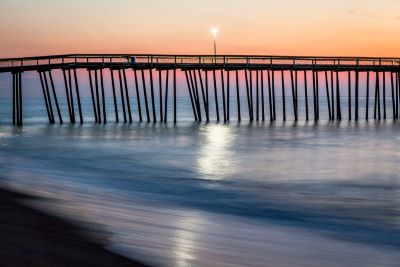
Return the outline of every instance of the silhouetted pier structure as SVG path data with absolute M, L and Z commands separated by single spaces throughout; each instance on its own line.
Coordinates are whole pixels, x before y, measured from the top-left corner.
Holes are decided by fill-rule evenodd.
M 294 121 L 299 120 L 299 105 L 305 105 L 305 119 L 319 121 L 321 113 L 320 104 L 325 100 L 327 107 L 327 119 L 332 120 L 342 120 L 342 110 L 347 107 L 348 120 L 360 120 L 360 105 L 366 105 L 365 120 L 370 119 L 369 106 L 373 104 L 374 110 L 373 118 L 378 120 L 387 118 L 387 114 L 391 111 L 393 120 L 399 119 L 400 75 L 400 58 L 354 57 L 260 56 L 222 55 L 217 56 L 203 55 L 160 55 L 126 54 L 71 54 L 67 55 L 0 59 L 0 72 L 10 72 L 13 76 L 13 123 L 21 126 L 23 122 L 23 100 L 22 72 L 34 71 L 39 73 L 49 123 L 64 123 L 52 75 L 52 69 L 62 69 L 69 121 L 83 123 L 85 119 L 83 115 L 79 86 L 77 76 L 77 69 L 87 69 L 90 85 L 90 91 L 95 121 L 99 123 L 107 123 L 107 115 L 104 82 L 104 70 L 108 69 L 110 74 L 114 104 L 115 120 L 132 123 L 132 105 L 137 105 L 139 121 L 168 122 L 168 100 L 171 93 L 173 101 L 172 121 L 177 122 L 177 70 L 184 73 L 188 92 L 195 121 L 210 121 L 210 108 L 215 109 L 217 121 L 230 121 L 231 113 L 236 112 L 239 122 L 246 116 L 251 121 L 277 120 L 277 98 L 281 97 L 281 118 L 285 121 L 287 117 L 288 105 L 292 106 Z M 360 102 L 360 73 L 366 73 L 365 102 Z M 339 73 L 347 73 L 347 95 L 341 95 Z M 246 103 L 241 103 L 239 76 L 244 75 Z M 231 89 L 236 91 L 236 110 L 231 109 Z M 304 86 L 304 103 L 300 102 L 298 85 L 300 81 Z M 159 102 L 155 97 L 155 82 L 159 83 Z M 128 81 L 126 70 L 133 70 L 133 81 Z M 120 91 L 121 105 L 118 106 L 116 90 Z M 134 92 L 128 92 L 128 82 L 133 84 Z M 387 110 L 388 96 L 391 102 L 392 111 Z M 241 111 L 241 105 L 247 105 L 246 114 Z M 152 69 L 158 71 L 158 77 L 154 77 Z M 280 73 L 281 81 L 277 81 L 276 73 Z M 134 95 L 137 102 L 133 103 L 130 94 Z M 369 103 L 370 96 L 373 96 L 374 103 Z M 287 95 L 286 86 L 292 94 Z M 371 80 L 375 86 L 370 88 Z M 343 103 L 345 96 L 349 101 Z M 123 117 L 118 116 L 121 109 Z M 159 114 L 155 111 L 158 104 Z M 268 109 L 269 118 L 265 118 Z M 322 91 L 326 96 L 320 97 Z M 208 83 L 211 76 L 212 82 Z M 308 103 L 311 96 L 312 102 Z

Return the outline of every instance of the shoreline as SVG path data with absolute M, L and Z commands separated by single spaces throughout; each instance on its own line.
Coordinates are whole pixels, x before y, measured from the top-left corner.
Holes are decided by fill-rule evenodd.
M 0 258 L 2 266 L 122 266 L 143 267 L 148 266 L 114 253 L 104 248 L 103 242 L 92 233 L 86 233 L 83 228 L 65 221 L 61 219 L 29 207 L 21 202 L 35 197 L 18 193 L 0 187 Z

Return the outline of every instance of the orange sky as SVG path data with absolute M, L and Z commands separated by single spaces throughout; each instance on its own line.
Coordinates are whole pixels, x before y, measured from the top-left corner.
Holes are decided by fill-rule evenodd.
M 74 0 L 62 1 L 40 0 L 2 0 L 0 4 L 0 57 L 6 57 L 68 53 L 157 53 L 208 54 L 212 53 L 211 26 L 218 26 L 220 30 L 217 41 L 219 54 L 269 54 L 304 55 L 400 56 L 400 27 L 400 0 L 337 0 L 333 1 L 317 0 L 118 0 L 111 1 L 101 0 Z

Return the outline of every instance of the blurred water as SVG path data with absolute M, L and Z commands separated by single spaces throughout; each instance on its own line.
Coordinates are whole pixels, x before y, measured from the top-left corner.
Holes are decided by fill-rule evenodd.
M 141 123 L 96 125 L 92 123 L 72 125 L 48 125 L 43 103 L 38 99 L 25 99 L 24 128 L 15 128 L 10 125 L 9 102 L 1 99 L 0 152 L 0 178 L 3 184 L 48 197 L 45 208 L 100 225 L 114 234 L 109 248 L 129 256 L 160 266 L 399 266 L 400 258 L 400 148 L 400 125 L 392 120 L 377 122 L 294 122 L 261 123 L 193 124 L 190 103 L 186 98 L 179 98 L 178 124 Z M 93 121 L 90 101 L 86 97 L 83 101 L 86 121 Z M 112 111 L 112 100 L 108 98 L 108 109 Z M 326 114 L 326 106 L 321 102 L 322 114 Z M 236 117 L 233 103 L 231 118 Z M 171 105 L 168 118 L 172 118 Z

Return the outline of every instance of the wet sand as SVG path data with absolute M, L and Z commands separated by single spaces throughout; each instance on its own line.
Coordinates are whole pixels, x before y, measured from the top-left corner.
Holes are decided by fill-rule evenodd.
M 105 242 L 104 238 L 96 238 L 96 235 L 92 233 L 87 233 L 80 227 L 64 221 L 61 219 L 31 208 L 23 203 L 31 197 L 0 188 L 0 258 L 1 266 L 111 266 L 146 266 L 109 251 L 104 248 Z

